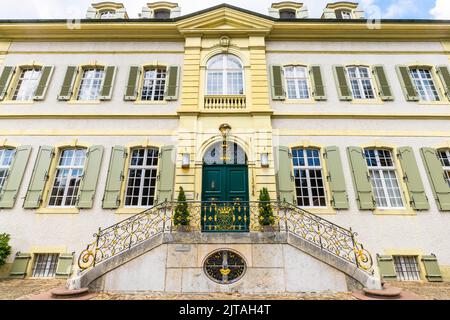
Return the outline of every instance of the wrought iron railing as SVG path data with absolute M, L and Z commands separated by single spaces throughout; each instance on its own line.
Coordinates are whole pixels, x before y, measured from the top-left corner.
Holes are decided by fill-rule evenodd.
M 179 227 L 179 222 L 186 218 L 179 215 L 180 203 L 176 202 L 164 202 L 105 229 L 101 229 L 94 235 L 94 239 L 80 255 L 78 262 L 80 270 L 86 270 L 159 234 L 181 231 L 226 232 L 267 231 L 291 233 L 327 252 L 356 265 L 360 269 L 373 274 L 373 261 L 371 255 L 356 239 L 357 234 L 350 229 L 346 229 L 287 202 L 267 202 L 247 201 L 225 202 L 216 201 L 212 202 L 189 201 L 183 205 L 189 213 L 187 226 Z M 271 226 L 264 226 L 260 211 L 264 207 L 274 214 Z

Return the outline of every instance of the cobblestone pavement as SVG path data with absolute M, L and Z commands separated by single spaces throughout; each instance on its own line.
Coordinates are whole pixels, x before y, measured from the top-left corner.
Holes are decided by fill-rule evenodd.
M 56 287 L 64 285 L 66 281 L 65 279 L 4 279 L 0 279 L 0 300 L 7 300 L 26 299 L 28 296 L 38 294 L 49 290 Z
M 186 295 L 181 295 L 177 294 L 173 295 L 166 294 L 160 295 L 154 295 L 136 294 L 132 295 L 128 294 L 123 294 L 101 293 L 92 300 L 357 300 L 350 293 L 310 294 L 275 295 L 260 295 L 228 294 L 216 294 L 192 295 L 194 294 Z
M 407 290 L 419 295 L 426 299 L 435 300 L 450 300 L 450 282 L 433 283 L 429 282 L 401 282 L 395 281 L 397 282 L 388 282 L 393 286 Z

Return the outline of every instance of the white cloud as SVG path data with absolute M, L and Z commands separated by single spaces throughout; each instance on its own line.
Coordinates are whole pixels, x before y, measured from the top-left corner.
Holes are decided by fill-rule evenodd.
M 389 6 L 383 15 L 383 18 L 388 19 L 402 18 L 404 15 L 414 13 L 418 10 L 414 0 L 396 0 Z
M 436 0 L 436 3 L 434 8 L 430 10 L 430 14 L 436 19 L 450 19 L 450 1 L 448 0 Z

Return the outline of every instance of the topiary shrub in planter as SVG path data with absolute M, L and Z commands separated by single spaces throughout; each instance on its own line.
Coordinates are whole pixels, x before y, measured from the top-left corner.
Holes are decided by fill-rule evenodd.
M 182 187 L 180 187 L 174 214 L 174 224 L 177 230 L 183 232 L 189 231 L 190 221 L 190 214 L 188 209 L 188 205 L 186 201 L 186 196 L 184 191 Z
M 6 262 L 7 257 L 11 254 L 11 246 L 9 245 L 10 235 L 5 233 L 1 234 L 0 235 L 0 267 L 4 265 Z
M 268 191 L 265 187 L 260 190 L 259 199 L 259 222 L 261 226 L 263 231 L 273 232 L 275 230 L 274 226 L 275 220 L 273 213 L 273 209 L 271 203 L 270 204 L 271 199 Z

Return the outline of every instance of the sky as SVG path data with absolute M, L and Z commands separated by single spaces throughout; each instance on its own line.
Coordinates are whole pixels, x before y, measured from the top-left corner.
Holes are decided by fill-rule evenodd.
M 100 2 L 103 0 L 0 0 L 2 7 L 0 11 L 0 19 L 41 19 L 74 18 L 84 18 L 88 6 L 93 2 Z M 450 0 L 359 0 L 361 5 L 366 9 L 366 13 L 372 18 L 395 19 L 450 19 Z M 171 1 L 179 3 L 183 15 L 223 3 L 227 3 L 236 6 L 258 12 L 266 15 L 272 2 L 278 2 L 282 0 L 177 0 Z M 309 8 L 309 18 L 319 18 L 326 3 L 338 1 L 336 0 L 297 0 L 303 3 Z M 138 14 L 143 6 L 148 2 L 152 2 L 152 0 L 117 0 L 116 2 L 123 2 L 130 18 L 138 18 Z

